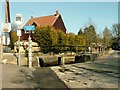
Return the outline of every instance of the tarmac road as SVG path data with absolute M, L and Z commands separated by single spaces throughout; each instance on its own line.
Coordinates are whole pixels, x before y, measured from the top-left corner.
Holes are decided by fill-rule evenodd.
M 45 68 L 37 68 L 33 73 L 33 75 L 35 79 L 39 86 L 38 88 L 56 88 L 57 89 L 58 88 L 62 88 L 66 90 L 68 90 L 67 86 L 62 82 L 52 70 L 48 67 L 43 67 Z
M 94 61 L 89 62 L 81 63 L 66 65 L 65 65 L 61 67 L 57 66 L 55 67 L 51 67 L 52 69 L 58 76 L 68 87 L 69 88 L 110 88 L 108 89 L 113 88 L 111 89 L 115 88 L 118 88 L 120 86 L 118 82 L 118 81 L 120 78 L 120 73 L 118 68 L 119 68 L 120 63 L 119 59 L 120 61 L 120 51 L 112 51 L 109 55 L 105 55 L 93 62 Z M 119 89 L 114 89 L 117 90 Z

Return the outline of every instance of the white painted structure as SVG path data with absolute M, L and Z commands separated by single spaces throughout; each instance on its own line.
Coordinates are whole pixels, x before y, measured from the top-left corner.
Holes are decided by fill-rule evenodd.
M 120 37 L 118 40 L 118 45 L 120 48 Z
M 10 43 L 10 37 L 8 35 L 7 40 L 7 45 L 11 44 Z M 5 36 L 3 36 L 3 45 L 5 45 Z

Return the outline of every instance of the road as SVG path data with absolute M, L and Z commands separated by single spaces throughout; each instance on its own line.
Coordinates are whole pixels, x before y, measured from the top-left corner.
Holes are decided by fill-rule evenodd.
M 16 65 L 6 64 L 2 64 L 2 87 L 4 88 L 67 88 L 65 89 L 72 88 L 118 88 L 118 78 L 120 78 L 119 75 L 118 67 L 119 65 L 120 51 L 112 51 L 110 55 L 105 55 L 95 61 L 82 63 L 69 64 L 62 66 L 55 66 L 42 68 L 34 67 L 30 68 L 26 67 L 20 67 Z M 17 89 L 13 89 L 15 90 Z
M 118 70 L 118 66 L 120 62 L 120 61 L 118 61 L 120 57 L 120 51 L 112 51 L 109 55 L 105 55 L 100 58 L 99 58 L 95 61 L 88 62 L 82 63 L 73 64 L 69 65 L 65 65 L 61 67 L 57 66 L 55 67 L 51 67 L 51 68 L 65 84 L 70 88 L 118 88 L 119 84 L 118 86 L 118 78 L 120 78 L 119 74 L 120 74 Z

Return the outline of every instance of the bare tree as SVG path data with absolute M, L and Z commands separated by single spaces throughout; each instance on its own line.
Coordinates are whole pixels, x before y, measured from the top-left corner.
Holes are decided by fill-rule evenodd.
M 112 26 L 112 30 L 114 37 L 115 37 L 119 38 L 120 36 L 120 24 L 115 24 Z

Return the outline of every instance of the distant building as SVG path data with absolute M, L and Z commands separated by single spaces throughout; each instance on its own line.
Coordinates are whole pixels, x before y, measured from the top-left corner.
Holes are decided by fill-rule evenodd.
M 112 48 L 115 50 L 120 50 L 120 38 L 118 38 L 117 41 L 112 43 Z
M 0 44 L 2 44 L 2 36 L 0 36 Z
M 118 40 L 118 46 L 120 50 L 120 37 Z
M 66 28 L 63 21 L 61 16 L 58 11 L 59 10 L 56 10 L 56 14 L 47 16 L 37 17 L 38 18 L 31 17 L 25 25 L 23 26 L 22 31 L 22 40 L 27 40 L 28 38 L 28 34 L 26 34 L 24 30 L 24 26 L 33 25 L 36 27 L 34 28 L 39 27 L 52 26 L 57 29 L 59 29 L 63 31 L 65 34 L 66 32 Z
M 5 40 L 5 36 L 0 36 L 0 44 L 3 43 L 1 44 L 6 45 Z M 10 43 L 10 37 L 8 35 L 7 40 L 7 45 L 11 44 Z

